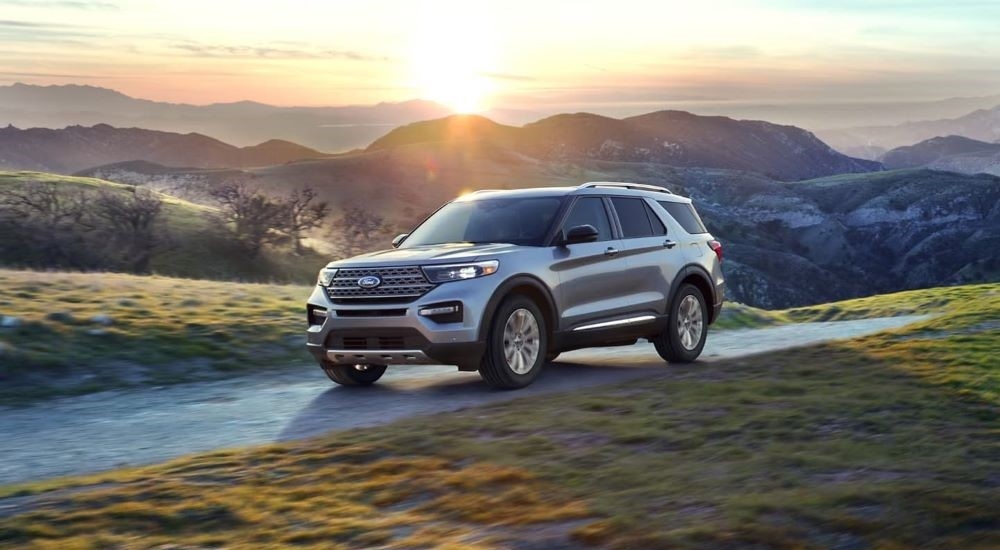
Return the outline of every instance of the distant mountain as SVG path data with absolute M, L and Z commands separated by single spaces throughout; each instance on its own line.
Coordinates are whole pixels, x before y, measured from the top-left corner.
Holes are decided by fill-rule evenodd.
M 332 152 L 363 147 L 392 128 L 415 121 L 441 117 L 450 114 L 450 109 L 436 103 L 420 100 L 370 105 L 331 107 L 281 107 L 249 101 L 203 105 L 177 104 L 133 98 L 110 89 L 80 85 L 40 86 L 17 83 L 9 86 L 0 86 L 0 126 L 10 124 L 19 127 L 62 128 L 69 125 L 93 125 L 102 123 L 120 127 L 136 127 L 184 133 L 193 132 L 214 136 L 227 142 L 245 146 L 276 138 L 304 144 L 321 151 Z
M 932 138 L 911 146 L 900 147 L 887 152 L 881 160 L 888 168 L 909 168 L 924 167 L 970 174 L 985 173 L 1000 175 L 1000 143 L 989 143 L 958 136 L 945 136 Z
M 869 126 L 843 129 L 818 131 L 817 135 L 827 143 L 841 152 L 858 152 L 858 147 L 879 147 L 889 149 L 910 145 L 939 136 L 961 136 L 981 141 L 994 143 L 1000 141 L 1000 104 L 990 109 L 977 110 L 957 118 L 910 122 L 893 126 Z
M 455 147 L 479 147 L 484 143 L 518 152 L 542 160 L 588 159 L 631 162 L 653 162 L 675 166 L 721 168 L 754 171 L 781 180 L 796 180 L 842 173 L 870 172 L 882 169 L 880 163 L 851 158 L 833 150 L 810 133 L 797 127 L 777 125 L 760 121 L 743 121 L 722 117 L 706 117 L 680 111 L 661 111 L 640 116 L 618 119 L 584 113 L 558 115 L 519 127 L 501 125 L 483 117 L 471 116 L 454 116 L 411 124 L 394 130 L 372 143 L 367 150 L 376 151 L 423 143 L 445 142 Z
M 72 126 L 58 130 L 38 128 L 23 130 L 10 126 L 0 129 L 0 169 L 41 171 L 68 174 L 99 165 L 134 160 L 148 161 L 167 165 L 206 168 L 246 167 L 279 164 L 290 161 L 324 156 L 320 152 L 297 144 L 280 140 L 270 140 L 255 146 L 240 148 L 203 135 L 194 133 L 182 134 L 133 128 L 116 128 L 103 123 L 92 127 Z

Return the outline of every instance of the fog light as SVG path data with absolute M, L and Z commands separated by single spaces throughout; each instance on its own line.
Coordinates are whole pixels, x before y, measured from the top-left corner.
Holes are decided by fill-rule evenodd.
M 309 323 L 311 325 L 322 325 L 326 319 L 328 315 L 327 309 L 318 307 L 310 307 L 308 311 Z
M 456 313 L 460 310 L 459 306 L 455 305 L 450 306 L 434 307 L 423 308 L 419 310 L 419 314 L 423 316 L 432 316 L 449 314 Z
M 454 323 L 463 321 L 463 308 L 461 302 L 446 302 L 427 305 L 418 309 L 418 314 L 439 323 Z

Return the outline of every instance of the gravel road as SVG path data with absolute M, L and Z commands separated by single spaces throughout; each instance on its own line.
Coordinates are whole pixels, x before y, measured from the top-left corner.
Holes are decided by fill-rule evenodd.
M 512 392 L 491 391 L 482 384 L 477 373 L 460 373 L 451 367 L 391 367 L 380 383 L 370 388 L 345 388 L 333 386 L 316 366 L 221 381 L 136 390 L 107 392 L 47 401 L 28 408 L 0 408 L 0 484 L 4 484 L 153 463 L 193 452 L 309 437 L 329 431 L 387 423 L 404 417 L 456 410 L 485 403 L 653 376 L 666 368 L 648 342 L 632 346 L 578 351 L 564 354 L 529 388 Z M 921 315 L 848 321 L 799 324 L 760 329 L 712 331 L 702 357 L 709 361 L 859 336 L 920 321 Z

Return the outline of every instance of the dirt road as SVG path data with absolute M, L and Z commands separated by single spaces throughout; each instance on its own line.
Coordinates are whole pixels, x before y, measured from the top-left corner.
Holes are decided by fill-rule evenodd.
M 647 342 L 633 346 L 580 351 L 563 354 L 530 388 L 511 392 L 490 391 L 475 373 L 460 373 L 451 367 L 391 367 L 381 382 L 372 388 L 336 388 L 314 365 L 303 365 L 301 369 L 223 381 L 127 391 L 107 392 L 49 401 L 23 409 L 0 409 L 0 484 L 99 471 L 123 466 L 147 464 L 199 451 L 308 437 L 333 430 L 376 425 L 422 414 L 452 411 L 484 403 L 562 391 L 653 376 L 668 369 Z M 711 333 L 702 359 L 709 361 L 853 337 L 909 324 L 923 317 L 913 316 L 852 321 L 802 324 L 750 330 L 715 331 Z

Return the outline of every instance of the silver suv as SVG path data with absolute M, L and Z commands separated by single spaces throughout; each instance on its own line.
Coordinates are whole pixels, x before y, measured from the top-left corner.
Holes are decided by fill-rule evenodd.
M 709 234 L 689 200 L 660 187 L 627 183 L 593 182 L 573 188 L 563 187 L 474 192 L 447 203 L 411 232 L 394 238 L 393 248 L 330 263 L 320 271 L 317 286 L 308 301 L 308 347 L 330 379 L 341 385 L 370 385 L 382 376 L 388 365 L 451 364 L 464 371 L 478 371 L 487 384 L 499 388 L 521 388 L 533 382 L 546 362 L 554 360 L 560 352 L 587 347 L 629 345 L 641 338 L 651 341 L 663 360 L 688 363 L 701 355 L 709 325 L 718 317 L 723 301 L 722 246 Z

